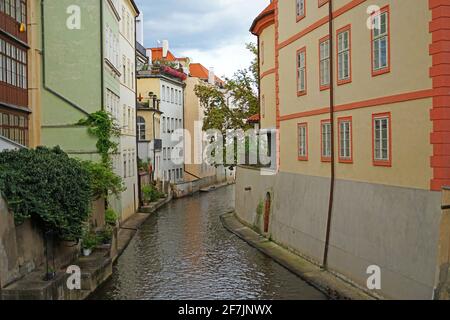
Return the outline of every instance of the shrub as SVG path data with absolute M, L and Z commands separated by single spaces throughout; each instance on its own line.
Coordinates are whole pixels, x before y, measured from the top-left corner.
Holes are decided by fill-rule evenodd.
M 85 249 L 92 249 L 96 247 L 99 244 L 100 240 L 98 236 L 93 232 L 89 231 L 86 231 L 82 239 L 82 248 Z
M 113 228 L 111 225 L 107 225 L 103 231 L 101 231 L 99 235 L 99 239 L 102 244 L 106 244 L 110 243 L 113 237 Z
M 164 196 L 161 192 L 158 191 L 155 187 L 151 185 L 147 185 L 142 188 L 142 190 L 144 201 L 149 202 L 154 202 L 158 200 Z
M 118 214 L 113 210 L 111 209 L 107 209 L 105 213 L 105 222 L 109 225 L 115 226 L 118 218 Z
M 72 159 L 58 147 L 51 149 L 40 147 L 34 150 L 26 149 L 15 151 L 5 151 L 0 153 L 0 190 L 14 216 L 16 224 L 20 224 L 30 218 L 36 218 L 43 226 L 45 230 L 52 230 L 61 238 L 67 240 L 76 240 L 82 237 L 83 224 L 88 218 L 90 210 L 91 198 L 91 187 L 89 174 L 79 161 Z
M 109 164 L 101 163 L 95 163 L 91 161 L 83 161 L 82 164 L 85 170 L 88 172 L 90 179 L 92 195 L 93 200 L 96 200 L 102 197 L 106 197 L 109 195 L 114 195 L 117 197 L 125 190 L 122 178 L 114 173 L 112 169 Z

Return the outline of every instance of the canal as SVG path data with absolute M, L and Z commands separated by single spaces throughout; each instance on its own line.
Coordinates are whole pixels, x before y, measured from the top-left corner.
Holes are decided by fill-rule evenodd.
M 159 299 L 167 300 L 182 299 L 221 299 L 225 300 L 236 299 L 325 299 L 324 295 L 278 264 L 223 228 L 219 216 L 233 209 L 234 201 L 234 185 L 216 191 L 174 201 L 149 218 L 141 228 L 114 267 L 113 275 L 90 299 L 125 300 L 134 299 L 138 300 Z

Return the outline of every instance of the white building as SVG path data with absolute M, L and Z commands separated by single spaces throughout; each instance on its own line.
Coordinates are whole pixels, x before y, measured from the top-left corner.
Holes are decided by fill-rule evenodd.
M 119 9 L 119 13 L 121 18 L 119 28 L 119 39 L 121 67 L 119 113 L 119 121 L 122 130 L 121 132 L 119 149 L 120 153 L 116 158 L 116 163 L 115 167 L 118 173 L 122 176 L 126 189 L 122 194 L 120 198 L 120 207 L 118 211 L 121 212 L 121 220 L 124 221 L 135 213 L 139 204 L 138 194 L 137 169 L 136 116 L 136 73 L 135 69 L 136 57 L 135 20 L 139 12 L 133 0 L 120 0 Z
M 184 181 L 184 143 L 183 136 L 176 136 L 175 131 L 184 127 L 184 90 L 185 84 L 180 80 L 173 79 L 162 74 L 160 80 L 161 89 L 160 87 L 161 96 L 160 111 L 162 112 L 161 121 L 162 156 L 159 177 L 162 180 L 175 183 Z

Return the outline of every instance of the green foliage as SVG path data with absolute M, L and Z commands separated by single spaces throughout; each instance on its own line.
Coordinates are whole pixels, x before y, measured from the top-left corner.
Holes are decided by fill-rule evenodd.
M 88 131 L 91 135 L 95 136 L 98 140 L 96 146 L 98 151 L 102 158 L 102 161 L 105 165 L 110 163 L 109 155 L 113 153 L 117 153 L 118 143 L 111 140 L 115 137 L 120 137 L 120 129 L 114 122 L 114 120 L 110 114 L 104 111 L 99 111 L 89 115 L 87 119 L 83 119 L 78 122 L 78 125 L 83 125 L 88 127 Z
M 260 216 L 263 214 L 264 205 L 263 201 L 260 201 L 257 207 L 257 215 Z
M 109 195 L 115 195 L 117 198 L 125 189 L 122 178 L 114 173 L 110 165 L 103 163 L 95 163 L 91 161 L 83 161 L 82 165 L 87 172 L 89 173 L 91 185 L 92 198 L 96 200 L 102 197 L 106 198 Z
M 89 174 L 79 161 L 72 159 L 58 147 L 51 149 L 40 147 L 35 150 L 24 149 L 17 151 L 5 151 L 0 153 L 0 190 L 13 214 L 17 224 L 23 223 L 26 219 L 35 218 L 40 222 L 46 230 L 54 230 L 62 239 L 75 240 L 82 236 L 83 224 L 88 218 L 90 210 L 91 196 L 91 187 Z
M 109 225 L 115 226 L 117 222 L 118 216 L 118 215 L 115 211 L 111 209 L 107 209 L 105 213 L 105 222 Z
M 96 247 L 100 242 L 101 239 L 100 238 L 97 234 L 89 230 L 85 230 L 85 231 L 82 238 L 82 248 L 85 249 L 92 249 Z
M 164 196 L 164 194 L 163 194 L 156 189 L 153 185 L 147 185 L 142 188 L 143 198 L 145 202 L 150 202 L 148 203 L 155 202 Z
M 104 230 L 100 232 L 98 236 L 99 240 L 102 244 L 106 244 L 110 243 L 113 237 L 113 228 L 111 225 L 107 225 Z

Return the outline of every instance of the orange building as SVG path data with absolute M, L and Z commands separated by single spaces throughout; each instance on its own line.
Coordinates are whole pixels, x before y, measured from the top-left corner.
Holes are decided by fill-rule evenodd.
M 236 211 L 241 218 L 251 224 L 257 220 L 256 207 L 267 199 L 271 205 L 265 215 L 267 228 L 256 226 L 276 242 L 339 274 L 366 289 L 367 268 L 373 264 L 382 268 L 383 288 L 374 293 L 389 298 L 432 298 L 440 288 L 436 280 L 439 239 L 439 227 L 443 213 L 441 209 L 442 188 L 450 182 L 450 2 L 443 0 L 414 0 L 404 1 L 382 0 L 274 0 L 254 21 L 250 31 L 258 37 L 260 74 L 261 128 L 277 130 L 277 173 L 272 176 L 261 176 L 257 170 L 238 168 L 236 196 Z

